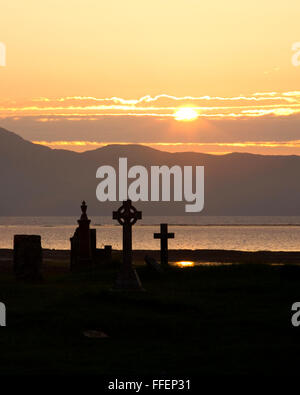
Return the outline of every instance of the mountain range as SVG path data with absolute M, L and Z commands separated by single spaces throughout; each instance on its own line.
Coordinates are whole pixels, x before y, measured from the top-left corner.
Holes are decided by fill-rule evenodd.
M 128 157 L 128 167 L 139 164 L 149 169 L 153 165 L 205 166 L 205 202 L 203 211 L 194 215 L 300 215 L 300 183 L 298 184 L 300 172 L 300 156 L 281 156 L 234 153 L 223 155 L 213 155 L 190 152 L 172 153 L 161 151 L 141 145 L 109 145 L 95 150 L 78 153 L 72 151 L 51 149 L 47 147 L 32 143 L 9 131 L 0 127 L 0 216 L 40 216 L 79 215 L 81 201 L 86 199 L 88 206 L 88 214 L 93 215 L 111 215 L 111 211 L 119 207 L 119 202 L 99 202 L 96 197 L 96 188 L 100 181 L 96 177 L 96 170 L 103 165 L 110 165 L 117 169 L 119 157 Z M 184 211 L 185 202 L 136 202 L 135 206 L 143 211 L 144 215 L 187 215 Z

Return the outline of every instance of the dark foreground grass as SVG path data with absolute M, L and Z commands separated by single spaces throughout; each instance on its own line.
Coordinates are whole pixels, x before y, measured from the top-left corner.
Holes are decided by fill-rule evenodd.
M 0 327 L 0 374 L 61 374 L 158 375 L 262 374 L 297 374 L 300 351 L 300 329 L 291 326 L 291 305 L 300 299 L 300 282 L 281 283 L 278 267 L 252 264 L 215 267 L 199 267 L 180 269 L 172 269 L 162 277 L 157 277 L 147 271 L 147 267 L 139 267 L 138 271 L 146 292 L 138 293 L 123 293 L 109 291 L 115 277 L 115 270 L 108 267 L 84 273 L 66 273 L 47 275 L 44 282 L 39 284 L 27 284 L 16 282 L 10 274 L 0 274 L 0 300 L 7 305 L 7 327 Z M 110 338 L 94 339 L 83 337 L 83 330 L 99 329 L 108 334 Z

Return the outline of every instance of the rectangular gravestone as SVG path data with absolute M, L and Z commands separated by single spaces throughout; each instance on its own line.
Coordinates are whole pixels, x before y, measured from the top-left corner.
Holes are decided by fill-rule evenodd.
M 97 248 L 96 250 L 96 254 L 95 263 L 98 264 L 102 264 L 111 263 L 112 261 L 112 246 L 110 245 L 105 245 L 104 248 Z
M 97 248 L 96 246 L 97 242 L 96 229 L 92 228 L 90 230 L 90 237 L 91 251 L 91 255 L 94 262 L 95 262 L 97 253 Z
M 74 233 L 74 235 L 70 238 L 71 248 L 71 256 L 70 254 L 71 260 L 71 270 L 77 267 L 78 266 L 79 248 L 79 239 L 78 228 L 77 228 Z
M 104 248 L 104 258 L 105 262 L 110 263 L 112 259 L 112 246 L 110 245 L 105 245 Z
M 14 240 L 13 270 L 16 278 L 25 280 L 34 281 L 42 279 L 41 271 L 42 265 L 42 257 L 41 236 L 37 235 L 15 235 Z
M 81 267 L 87 266 L 94 262 L 94 263 L 97 262 L 98 256 L 98 251 L 96 247 L 96 229 L 89 229 L 90 235 L 90 242 L 91 244 L 90 255 L 87 256 L 87 258 L 82 258 L 82 255 L 80 253 L 80 237 L 79 228 L 76 228 L 74 235 L 70 238 L 71 248 L 71 270 L 74 269 L 83 268 Z

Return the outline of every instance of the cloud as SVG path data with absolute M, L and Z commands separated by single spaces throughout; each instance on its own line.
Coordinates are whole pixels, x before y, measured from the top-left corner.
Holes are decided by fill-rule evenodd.
M 116 97 L 104 98 L 100 98 L 85 96 L 79 96 L 52 98 L 41 97 L 21 102 L 12 102 L 6 101 L 0 102 L 0 117 L 33 116 L 39 116 L 43 119 L 54 117 L 67 118 L 86 118 L 108 116 L 127 116 L 174 117 L 174 113 L 181 107 L 192 107 L 198 111 L 200 117 L 216 119 L 221 118 L 257 117 L 270 114 L 277 116 L 296 114 L 300 112 L 300 92 L 297 91 L 279 93 L 275 92 L 255 93 L 251 95 L 243 95 L 231 97 L 206 96 L 194 97 L 190 96 L 178 97 L 166 94 L 163 94 L 152 97 L 147 95 L 137 99 L 127 99 Z
M 161 147 L 196 147 L 229 147 L 231 148 L 236 147 L 240 147 L 244 148 L 249 147 L 257 147 L 280 148 L 284 147 L 295 148 L 300 148 L 300 140 L 292 140 L 290 141 L 284 141 L 280 142 L 274 141 L 248 141 L 242 142 L 214 143 L 176 142 L 177 143 L 171 142 L 143 142 L 144 145 L 147 145 Z M 109 142 L 81 141 L 71 141 L 32 141 L 33 143 L 56 148 L 61 147 L 80 147 L 93 149 L 101 147 L 112 144 L 125 145 L 129 142 L 115 142 L 117 141 Z
M 291 153 L 300 154 L 299 140 L 300 104 L 300 92 L 296 91 L 280 92 L 259 92 L 246 96 L 242 95 L 234 97 L 212 97 L 208 96 L 194 97 L 177 97 L 169 95 L 147 96 L 136 99 L 80 97 L 82 96 L 58 98 L 37 98 L 30 101 L 16 102 L 7 100 L 0 103 L 0 125 L 19 134 L 26 139 L 44 144 L 52 147 L 79 150 L 93 149 L 111 143 L 138 143 L 169 150 L 200 150 L 204 152 L 216 152 L 245 151 L 254 152 Z M 175 121 L 174 113 L 183 106 L 195 108 L 200 116 L 195 121 L 187 123 Z

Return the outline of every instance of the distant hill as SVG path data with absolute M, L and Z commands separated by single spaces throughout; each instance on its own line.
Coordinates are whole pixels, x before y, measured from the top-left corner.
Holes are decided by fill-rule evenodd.
M 89 207 L 88 211 L 90 215 L 111 215 L 111 211 L 119 206 L 118 202 L 110 203 L 100 203 L 96 198 L 96 188 L 99 182 L 96 178 L 96 169 L 102 165 L 111 165 L 117 168 L 119 157 L 128 157 L 128 167 L 139 164 L 148 167 L 155 165 L 180 165 L 205 166 L 205 208 L 199 215 L 300 215 L 300 156 L 269 156 L 235 153 L 220 156 L 197 153 L 169 153 L 138 145 L 111 145 L 91 151 L 80 153 L 63 150 L 55 150 L 29 142 L 9 131 L 0 128 L 0 216 L 78 215 L 81 200 L 85 199 Z M 136 206 L 143 211 L 145 215 L 185 215 L 183 203 L 145 203 L 137 202 Z

